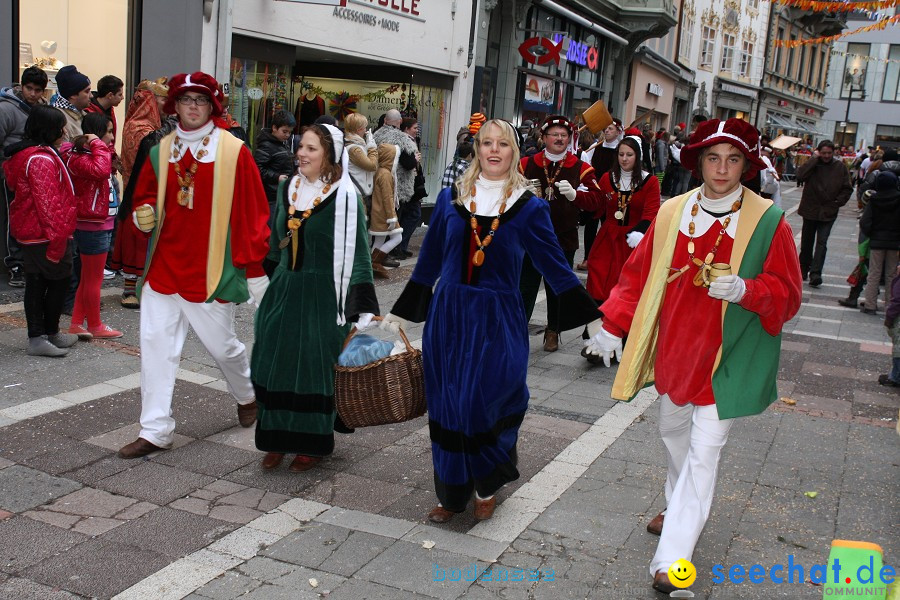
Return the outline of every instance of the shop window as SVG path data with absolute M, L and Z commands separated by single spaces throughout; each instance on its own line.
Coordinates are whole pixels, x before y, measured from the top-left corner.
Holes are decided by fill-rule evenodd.
M 882 97 L 886 101 L 900 101 L 900 45 L 891 45 L 889 51 L 889 61 L 886 69 Z
M 734 68 L 735 36 L 730 34 L 723 34 L 723 50 L 720 68 L 721 71 L 724 71 L 730 75 Z
M 875 135 L 875 144 L 883 148 L 900 149 L 900 126 L 892 125 L 877 125 Z
M 67 65 L 74 65 L 91 80 L 94 90 L 99 79 L 106 75 L 114 75 L 125 81 L 126 93 L 135 84 L 126 80 L 128 47 L 129 39 L 128 2 L 113 2 L 97 0 L 45 0 L 41 1 L 18 1 L 19 11 L 19 70 L 16 76 L 17 81 L 26 67 L 38 66 L 47 73 L 49 80 L 46 96 L 48 101 L 57 90 L 55 77 L 60 68 Z M 115 110 L 119 128 L 116 145 L 120 145 L 121 127 L 124 122 L 126 104 L 123 100 Z
M 747 41 L 742 41 L 742 49 L 740 59 L 739 72 L 741 77 L 749 77 L 750 72 L 752 65 L 752 58 L 754 50 L 754 45 Z
M 867 62 L 870 52 L 870 44 L 856 43 L 850 43 L 847 47 L 847 54 L 842 77 L 841 98 L 850 98 L 861 99 L 865 94 L 866 81 L 869 63 Z
M 324 102 L 312 96 L 305 104 L 300 96 L 294 96 L 290 80 L 289 66 L 237 58 L 231 60 L 230 78 L 229 112 L 237 120 L 247 133 L 251 147 L 255 147 L 255 140 L 261 129 L 269 127 L 274 114 L 277 110 L 284 109 L 299 116 L 304 107 L 309 114 L 313 107 L 317 110 L 324 109 Z
M 713 64 L 715 48 L 715 43 L 716 31 L 711 27 L 703 26 L 702 33 L 702 39 L 699 66 L 702 68 L 711 69 Z
M 835 127 L 835 132 L 833 138 L 834 143 L 839 147 L 842 146 L 855 147 L 858 123 L 847 122 L 843 127 L 841 124 L 843 122 L 838 122 Z

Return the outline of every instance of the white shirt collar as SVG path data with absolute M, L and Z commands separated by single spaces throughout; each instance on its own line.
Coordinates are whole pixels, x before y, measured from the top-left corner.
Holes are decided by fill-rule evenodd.
M 177 162 L 189 152 L 198 163 L 214 163 L 220 132 L 211 119 L 207 124 L 195 130 L 189 131 L 183 130 L 180 125 L 176 126 L 176 134 L 173 139 L 170 151 L 170 162 Z M 206 151 L 203 156 L 198 157 L 201 148 Z M 202 143 L 208 138 L 207 144 Z
M 714 225 L 720 228 L 729 214 L 725 214 L 720 217 L 714 217 L 711 212 L 716 214 L 729 213 L 732 205 L 740 197 L 743 190 L 743 186 L 739 187 L 724 198 L 716 200 L 707 199 L 703 194 L 701 186 L 700 199 L 700 205 L 701 209 L 697 211 L 697 215 L 692 217 L 691 210 L 695 203 L 697 193 L 691 197 L 685 205 L 680 224 L 679 231 L 686 236 L 690 236 L 689 223 L 693 220 L 695 226 L 694 239 L 702 236 Z M 734 239 L 741 212 L 740 210 L 732 215 L 726 233 L 730 238 Z

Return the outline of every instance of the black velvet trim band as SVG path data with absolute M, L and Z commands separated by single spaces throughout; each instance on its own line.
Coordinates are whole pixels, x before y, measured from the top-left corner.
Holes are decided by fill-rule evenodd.
M 596 301 L 588 293 L 582 285 L 578 285 L 558 295 L 559 307 L 559 321 L 560 332 L 582 326 L 601 317 Z
M 631 230 L 631 232 L 639 232 L 645 234 L 649 227 L 651 221 L 647 220 L 640 220 Z
M 391 313 L 408 321 L 418 323 L 425 321 L 433 295 L 432 287 L 412 281 L 408 281 L 403 291 L 391 310 Z
M 256 448 L 260 451 L 323 457 L 332 454 L 334 450 L 334 435 L 306 433 L 299 436 L 297 432 L 281 430 L 261 430 L 257 422 L 255 440 Z
M 435 472 L 434 481 L 436 494 L 443 507 L 452 512 L 464 512 L 472 495 L 473 491 L 477 491 L 480 496 L 484 498 L 494 495 L 505 484 L 518 479 L 520 475 L 516 467 L 517 457 L 515 447 L 510 451 L 511 461 L 497 465 L 485 479 L 470 480 L 464 484 L 448 484 L 440 480 L 439 476 Z
M 502 418 L 496 422 L 490 430 L 471 436 L 466 435 L 458 431 L 446 429 L 435 420 L 429 420 L 430 439 L 433 443 L 437 443 L 443 451 L 472 454 L 478 454 L 484 446 L 492 447 L 496 445 L 499 435 L 504 431 L 511 428 L 520 426 L 524 418 L 525 413 L 516 413 Z
M 375 290 L 374 284 L 370 282 L 354 284 L 349 287 L 344 308 L 344 313 L 348 321 L 355 322 L 360 314 L 369 313 L 376 315 L 380 315 L 380 310 Z
M 313 413 L 330 414 L 335 412 L 334 397 L 315 394 L 298 394 L 287 391 L 269 391 L 264 387 L 254 383 L 253 385 L 257 401 L 267 410 L 285 410 L 300 413 Z

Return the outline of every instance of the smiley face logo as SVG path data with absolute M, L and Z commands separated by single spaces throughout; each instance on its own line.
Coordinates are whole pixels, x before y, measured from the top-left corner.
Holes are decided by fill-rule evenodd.
M 670 583 L 677 588 L 686 588 L 692 585 L 695 581 L 697 572 L 693 564 L 689 561 L 685 559 L 680 559 L 669 567 L 668 572 Z

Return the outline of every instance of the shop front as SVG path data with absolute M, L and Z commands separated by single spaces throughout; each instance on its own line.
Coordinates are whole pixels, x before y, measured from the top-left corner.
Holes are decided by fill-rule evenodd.
M 674 101 L 679 74 L 676 66 L 646 47 L 642 47 L 636 54 L 632 65 L 631 90 L 626 105 L 623 121 L 626 124 L 639 120 L 643 123 L 650 123 L 654 132 L 664 127 L 671 130 L 677 122 L 670 118 L 674 105 Z
M 519 122 L 530 120 L 539 123 L 550 114 L 562 114 L 577 118 L 596 101 L 603 98 L 602 85 L 607 58 L 609 42 L 597 32 L 585 27 L 558 14 L 532 6 L 527 15 L 526 40 L 518 46 L 519 64 L 517 68 L 515 108 Z
M 725 81 L 717 77 L 714 81 L 714 94 L 715 118 L 726 120 L 730 118 L 738 118 L 749 122 L 751 118 L 751 112 L 758 93 L 758 89 L 733 82 Z
M 261 128 L 268 127 L 275 111 L 284 108 L 296 116 L 299 128 L 312 123 L 321 115 L 329 115 L 341 123 L 351 112 L 365 115 L 373 129 L 388 110 L 394 109 L 419 121 L 419 143 L 429 196 L 424 202 L 433 202 L 439 192 L 442 173 L 455 151 L 456 131 L 468 122 L 468 102 L 451 103 L 451 98 L 466 98 L 472 91 L 463 53 L 455 51 L 468 46 L 469 16 L 439 0 L 388 3 L 348 0 L 345 7 L 321 6 L 266 0 L 235 2 L 229 85 L 231 112 L 251 136 L 251 144 Z

